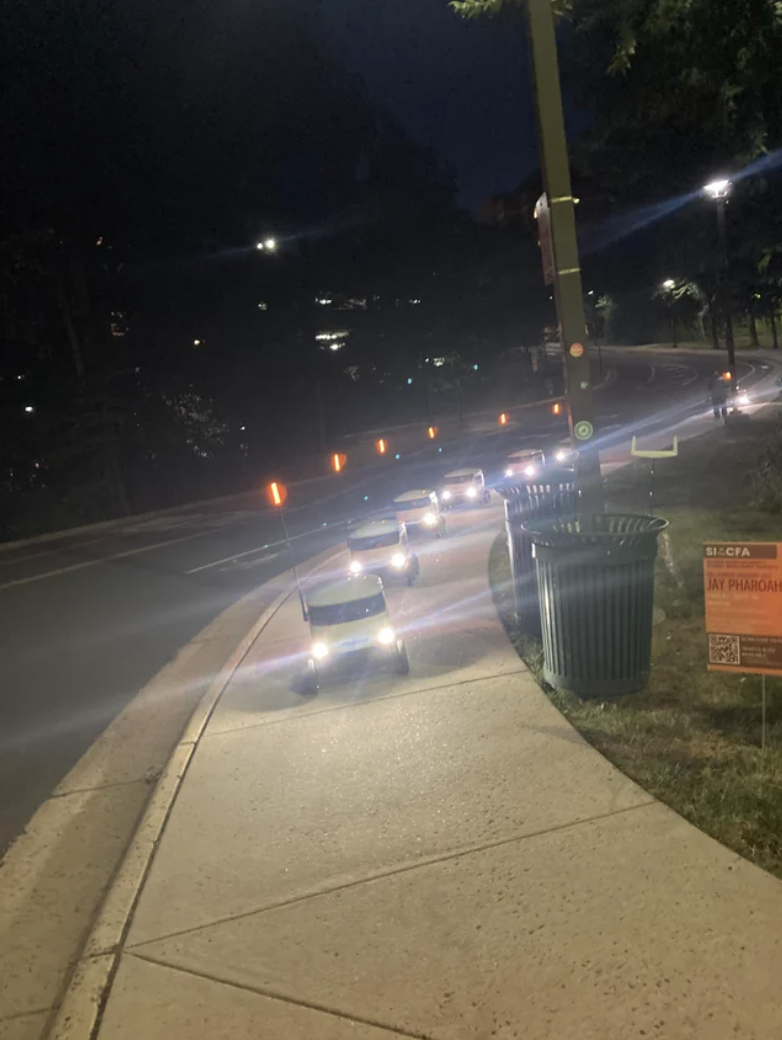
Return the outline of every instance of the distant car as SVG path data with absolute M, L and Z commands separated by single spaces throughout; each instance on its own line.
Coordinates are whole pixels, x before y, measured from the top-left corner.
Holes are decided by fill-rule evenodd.
M 418 489 L 405 492 L 394 499 L 393 504 L 396 515 L 400 521 L 404 522 L 409 531 L 414 529 L 429 533 L 442 538 L 446 532 L 446 524 L 445 519 L 441 514 L 440 503 L 437 495 L 434 491 L 425 489 Z
M 545 465 L 546 459 L 544 450 L 535 448 L 517 450 L 508 455 L 505 462 L 504 477 L 508 480 L 516 480 L 533 479 L 540 475 Z
M 486 503 L 490 502 L 490 492 L 486 485 L 483 470 L 473 468 L 464 468 L 445 474 L 439 496 L 445 508 L 450 508 L 460 503 L 477 504 L 481 502 Z
M 302 603 L 304 618 L 309 624 L 311 641 L 307 679 L 308 692 L 316 693 L 323 678 L 351 659 L 360 658 L 371 663 L 391 665 L 397 674 L 406 675 L 409 671 L 409 663 L 404 642 L 391 624 L 381 579 L 373 574 L 327 581 L 305 591 Z
M 573 448 L 569 438 L 556 444 L 552 450 L 546 452 L 545 459 L 545 464 L 562 469 L 574 469 L 578 454 L 577 450 Z
M 412 586 L 419 575 L 419 560 L 410 547 L 406 526 L 395 519 L 384 519 L 368 522 L 351 530 L 348 535 L 348 548 L 350 553 L 349 574 L 355 576 L 363 574 L 375 574 L 387 580 L 402 579 Z

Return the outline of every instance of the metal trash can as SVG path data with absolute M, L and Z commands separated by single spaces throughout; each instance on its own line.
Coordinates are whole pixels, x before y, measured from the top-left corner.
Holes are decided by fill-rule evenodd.
M 524 523 L 524 530 L 532 540 L 537 576 L 544 657 L 544 679 L 553 686 L 569 690 L 584 698 L 617 696 L 637 692 L 646 685 L 650 671 L 655 567 L 659 535 L 669 524 L 664 520 L 648 516 L 589 515 L 566 519 L 531 518 Z
M 574 474 L 569 471 L 552 471 L 523 485 L 503 488 L 502 493 L 506 496 L 505 507 L 506 529 L 514 598 L 514 609 L 520 627 L 530 634 L 540 634 L 541 626 L 535 563 L 532 556 L 532 539 L 523 526 L 526 521 L 538 517 L 555 517 L 574 516 L 576 512 L 577 496 Z

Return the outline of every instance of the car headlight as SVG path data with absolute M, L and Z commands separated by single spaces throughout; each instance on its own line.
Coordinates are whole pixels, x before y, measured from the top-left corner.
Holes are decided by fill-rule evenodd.
M 509 478 L 513 476 L 513 469 L 509 467 L 505 471 L 505 476 Z
M 391 558 L 391 566 L 397 569 L 400 569 L 404 567 L 407 561 L 406 556 L 401 552 L 399 553 L 394 553 Z
M 436 516 L 431 512 L 426 512 L 423 517 L 423 523 L 428 526 L 434 526 L 436 522 Z
M 739 393 L 737 398 L 739 403 L 744 404 L 749 404 L 749 395 L 746 393 Z
M 363 566 L 360 561 L 356 560 L 352 560 L 349 566 L 349 572 L 356 575 L 360 574 L 363 569 Z
M 377 637 L 379 642 L 383 645 L 387 646 L 392 644 L 396 638 L 395 632 L 392 628 L 387 626 L 380 630 Z
M 528 465 L 524 470 L 524 474 L 528 477 L 533 477 L 537 475 L 537 468 L 532 465 Z
M 568 455 L 567 451 L 558 451 L 555 456 L 556 462 L 563 462 L 567 459 Z
M 312 649 L 312 656 L 317 660 L 321 660 L 327 657 L 329 653 L 329 648 L 325 642 L 320 641 L 313 644 Z
M 477 495 L 477 489 L 471 486 L 467 489 L 466 494 L 468 498 L 474 499 Z
M 452 495 L 450 491 L 447 490 L 443 492 L 442 497 L 446 501 L 451 499 Z

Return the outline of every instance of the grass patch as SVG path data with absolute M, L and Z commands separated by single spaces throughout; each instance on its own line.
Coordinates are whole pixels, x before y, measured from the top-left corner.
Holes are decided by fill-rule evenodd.
M 704 831 L 772 873 L 782 878 L 782 680 L 767 679 L 768 707 L 767 750 L 761 753 L 761 678 L 707 672 L 701 548 L 703 540 L 782 540 L 781 520 L 750 508 L 748 493 L 738 495 L 722 469 L 723 504 L 720 509 L 713 498 L 715 473 L 706 466 L 701 496 L 690 451 L 688 497 L 700 503 L 708 499 L 710 508 L 674 507 L 655 511 L 670 521 L 669 531 L 661 543 L 656 582 L 656 604 L 664 609 L 667 619 L 654 630 L 651 682 L 643 693 L 604 701 L 581 701 L 574 695 L 542 686 L 558 708 L 595 748 L 640 785 Z M 490 555 L 490 578 L 497 609 L 513 643 L 540 682 L 542 673 L 541 645 L 518 630 L 515 619 L 505 534 L 497 538 Z M 625 471 L 611 508 L 638 511 L 638 496 L 644 492 Z

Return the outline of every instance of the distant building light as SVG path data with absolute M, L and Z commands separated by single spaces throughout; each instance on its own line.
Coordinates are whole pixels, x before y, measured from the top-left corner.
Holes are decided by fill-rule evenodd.
M 321 331 L 316 333 L 315 336 L 316 341 L 323 342 L 328 342 L 344 340 L 350 335 L 350 330 L 344 329 L 343 330 L 333 331 Z
M 407 385 L 409 386 L 413 384 L 413 378 L 411 377 L 410 376 L 407 380 Z
M 421 299 L 417 298 L 413 298 L 408 301 L 412 305 L 418 305 L 421 303 Z
M 589 290 L 587 294 L 589 296 L 593 296 L 595 293 L 595 291 L 593 290 Z
M 435 367 L 443 367 L 446 362 L 446 357 L 437 357 L 432 359 L 433 363 Z
M 333 300 L 327 297 L 315 297 L 315 303 L 322 306 L 327 306 L 332 304 Z
M 478 371 L 479 369 L 479 365 L 477 364 L 475 364 L 471 367 L 473 367 L 473 371 Z
M 111 323 L 110 329 L 112 337 L 122 337 L 125 335 L 125 331 L 119 327 L 116 323 Z
M 240 431 L 244 431 L 246 430 L 246 426 L 242 425 L 240 428 Z
M 193 345 L 197 346 L 201 345 L 201 340 L 199 339 L 194 339 L 193 344 Z
M 258 309 L 259 309 L 263 311 L 268 311 L 268 303 L 265 301 L 260 301 L 258 304 Z
M 104 237 L 103 236 L 99 236 L 96 241 L 96 247 L 101 247 L 104 241 Z
M 339 351 L 345 345 L 344 342 L 333 342 L 329 344 L 329 349 L 334 352 Z
M 30 405 L 26 405 L 24 408 L 25 413 L 31 414 L 34 413 L 34 406 Z

